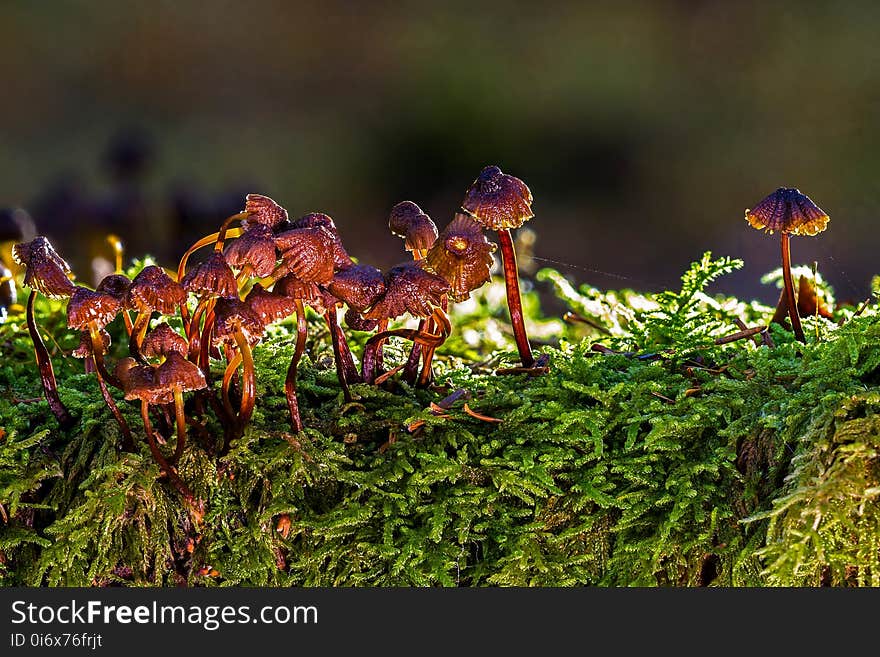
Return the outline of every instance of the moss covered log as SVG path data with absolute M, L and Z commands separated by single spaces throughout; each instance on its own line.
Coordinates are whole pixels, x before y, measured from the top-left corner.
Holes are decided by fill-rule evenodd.
M 706 292 L 712 282 L 742 263 L 707 254 L 684 275 L 681 290 L 649 295 L 576 286 L 552 270 L 540 272 L 538 286 L 554 292 L 581 321 L 567 323 L 541 315 L 534 290 L 523 299 L 536 354 L 549 356 L 549 373 L 539 376 L 495 372 L 518 364 L 499 279 L 453 309 L 454 334 L 439 352 L 435 387 L 417 390 L 394 376 L 381 386 L 352 384 L 353 403 L 343 403 L 325 327 L 316 314 L 298 376 L 303 433 L 290 434 L 283 383 L 296 338 L 295 321 L 274 326 L 255 353 L 258 403 L 243 437 L 222 454 L 222 430 L 210 414 L 196 415 L 189 399 L 190 439 L 177 467 L 180 475 L 206 504 L 204 518 L 196 521 L 149 453 L 135 403 L 116 398 L 139 444 L 134 454 L 120 450 L 121 432 L 81 362 L 62 357 L 77 346 L 78 336 L 65 328 L 63 305 L 42 299 L 36 311 L 55 365 L 61 398 L 77 421 L 70 431 L 61 431 L 42 396 L 23 315 L 11 313 L 0 333 L 0 585 L 508 586 L 656 586 L 880 585 L 880 322 L 873 303 L 862 310 L 833 304 L 832 293 L 820 279 L 814 283 L 834 315 L 803 318 L 807 344 L 801 345 L 784 325 L 771 324 L 767 333 L 728 342 L 718 339 L 770 321 L 774 308 Z M 406 362 L 409 345 L 392 337 L 384 352 L 387 366 Z M 114 340 L 110 355 L 124 355 L 124 328 L 118 318 L 109 328 Z

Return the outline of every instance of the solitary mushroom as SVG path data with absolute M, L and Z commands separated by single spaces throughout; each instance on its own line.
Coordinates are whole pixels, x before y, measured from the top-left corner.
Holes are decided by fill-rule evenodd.
M 468 189 L 461 207 L 485 228 L 497 232 L 500 240 L 508 303 L 514 335 L 523 367 L 530 368 L 535 364 L 525 328 L 521 301 L 514 243 L 510 231 L 517 228 L 534 216 L 531 206 L 533 198 L 528 186 L 520 179 L 504 173 L 496 166 L 487 166 Z
M 151 316 L 154 311 L 167 315 L 172 313 L 185 301 L 185 293 L 181 285 L 171 279 L 160 266 L 150 265 L 141 270 L 131 282 L 126 295 L 126 306 L 137 311 L 129 342 L 129 349 L 131 356 L 139 360 L 143 360 L 141 353 L 141 344 L 148 329 Z
M 775 192 L 762 199 L 755 208 L 746 210 L 745 218 L 752 227 L 772 234 L 778 230 L 781 239 L 782 267 L 784 290 L 793 332 L 800 342 L 806 342 L 797 307 L 791 270 L 790 235 L 812 236 L 824 231 L 830 217 L 808 197 L 795 188 L 778 188 Z
M 38 292 L 49 298 L 56 299 L 68 297 L 73 293 L 75 287 L 69 278 L 70 269 L 66 262 L 57 254 L 45 237 L 39 236 L 30 242 L 17 244 L 13 247 L 12 256 L 14 261 L 25 269 L 24 284 L 31 288 L 26 307 L 26 318 L 29 332 L 34 348 L 42 385 L 50 409 L 63 429 L 68 429 L 74 424 L 74 420 L 58 395 L 57 384 L 50 357 L 35 320 L 34 311 L 35 298 Z

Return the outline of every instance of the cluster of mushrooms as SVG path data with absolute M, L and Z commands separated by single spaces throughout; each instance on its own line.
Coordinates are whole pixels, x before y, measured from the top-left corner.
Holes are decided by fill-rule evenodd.
M 496 246 L 484 236 L 484 229 L 498 232 L 513 330 L 524 370 L 537 369 L 524 326 L 512 232 L 533 216 L 531 192 L 524 182 L 491 165 L 483 170 L 467 191 L 460 210 L 442 232 L 414 202 L 405 201 L 393 207 L 389 219 L 390 232 L 402 238 L 412 259 L 385 272 L 366 264 L 355 263 L 346 251 L 334 221 L 324 213 L 311 213 L 291 221 L 286 210 L 266 195 L 248 194 L 244 210 L 226 219 L 218 232 L 198 240 L 182 255 L 175 277 L 154 264 L 145 267 L 131 280 L 119 272 L 105 277 L 93 290 L 74 283 L 70 268 L 43 236 L 14 246 L 13 259 L 25 269 L 24 284 L 31 289 L 25 310 L 48 405 L 63 428 L 71 427 L 74 421 L 58 395 L 52 364 L 34 318 L 34 300 L 38 293 L 52 299 L 67 299 L 67 325 L 82 334 L 74 353 L 97 378 L 104 400 L 121 428 L 123 449 L 134 450 L 132 433 L 109 388 L 120 390 L 126 400 L 139 402 L 149 450 L 175 487 L 191 502 L 194 497 L 175 469 L 186 445 L 188 421 L 183 395 L 193 392 L 192 409 L 197 417 L 210 405 L 227 429 L 223 450 L 247 425 L 255 405 L 254 350 L 268 325 L 296 315 L 297 339 L 286 377 L 285 390 L 293 431 L 303 430 L 297 395 L 297 368 L 305 349 L 307 336 L 306 305 L 324 317 L 332 343 L 339 382 L 346 401 L 352 400 L 349 383 L 379 384 L 398 371 L 414 386 L 430 386 L 434 352 L 451 333 L 447 304 L 463 300 L 489 280 Z M 104 328 L 121 314 L 128 337 L 128 355 L 111 365 L 106 361 L 111 337 Z M 386 372 L 382 345 L 393 336 L 413 342 L 408 360 Z M 346 326 L 357 331 L 376 331 L 367 341 L 359 369 L 337 318 L 342 307 Z M 212 363 L 226 362 L 219 395 L 212 394 Z M 418 328 L 388 328 L 391 322 L 407 314 L 420 320 Z M 189 261 L 194 252 L 211 247 L 210 255 L 190 267 Z M 155 430 L 151 409 L 166 431 Z M 176 442 L 163 451 L 176 432 Z

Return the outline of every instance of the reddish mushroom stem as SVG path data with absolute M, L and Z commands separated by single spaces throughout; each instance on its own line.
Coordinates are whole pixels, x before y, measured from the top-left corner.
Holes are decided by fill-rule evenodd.
M 96 373 L 107 383 L 120 390 L 122 389 L 122 385 L 118 378 L 107 370 L 104 360 L 103 351 L 103 341 L 94 322 L 90 322 L 89 327 L 92 350 L 92 358 L 96 369 Z
M 214 328 L 214 318 L 213 303 L 207 312 L 204 327 L 201 334 L 201 342 L 198 348 L 198 365 L 202 370 L 209 384 L 211 379 L 210 372 L 210 363 L 211 347 Z M 198 335 L 196 340 L 198 343 Z
M 162 454 L 156 442 L 149 416 L 149 402 L 145 399 L 141 401 L 141 414 L 150 450 L 152 455 L 170 481 L 180 493 L 189 506 L 196 508 L 198 506 L 195 501 L 195 497 L 192 492 L 180 478 L 173 466 L 169 464 Z
M 439 331 L 439 336 L 442 337 L 442 342 L 435 346 L 429 346 L 424 349 L 424 364 L 417 383 L 418 387 L 426 387 L 430 384 L 433 377 L 432 365 L 433 357 L 438 346 L 444 342 L 451 333 L 451 324 L 445 312 L 446 301 L 444 298 L 444 309 L 436 308 L 433 315 L 429 320 L 432 332 L 435 325 Z
M 391 337 L 400 337 L 417 342 L 424 346 L 431 346 L 436 347 L 443 343 L 444 337 L 422 332 L 415 329 L 407 329 L 403 328 L 388 330 L 378 333 L 367 340 L 364 350 L 363 370 L 364 374 L 363 377 L 365 382 L 372 384 L 375 380 L 375 370 L 376 366 L 375 355 L 375 345 L 384 341 Z
M 383 347 L 384 341 L 377 344 L 375 351 L 375 364 L 377 373 L 384 372 L 384 356 Z M 385 331 L 388 329 L 389 321 L 388 319 L 383 319 L 378 322 L 376 330 L 378 334 Z
M 422 347 L 420 343 L 414 341 L 408 359 L 403 371 L 403 379 L 409 383 L 413 383 L 417 380 L 419 372 L 419 364 L 421 360 L 422 352 Z M 418 331 L 430 333 L 432 332 L 431 324 L 426 319 L 420 319 L 418 326 Z
M 32 289 L 28 299 L 26 310 L 26 316 L 29 333 L 33 344 L 38 368 L 40 372 L 41 382 L 47 402 L 62 429 L 70 429 L 75 422 L 68 410 L 59 397 L 53 368 L 49 354 L 37 327 L 34 315 L 34 303 L 37 291 Z
M 175 386 L 173 391 L 175 408 L 175 415 L 177 434 L 177 441 L 171 463 L 176 464 L 182 456 L 186 443 L 186 419 L 184 411 L 184 403 L 182 390 L 179 386 Z
M 287 373 L 285 381 L 285 392 L 289 409 L 292 427 L 295 432 L 303 431 L 303 424 L 301 419 L 296 391 L 296 383 L 298 364 L 305 350 L 305 345 L 307 337 L 307 325 L 304 305 L 301 300 L 296 300 L 297 328 L 297 338 L 295 347 Z
M 249 421 L 253 411 L 255 403 L 255 367 L 250 346 L 247 340 L 241 330 L 235 331 L 235 339 L 242 358 L 242 390 L 239 414 L 238 419 L 240 426 L 245 426 Z
M 799 315 L 794 290 L 791 268 L 790 245 L 790 235 L 786 232 L 781 232 L 782 267 L 784 285 L 789 315 L 796 339 L 803 343 L 807 342 L 804 334 Z
M 148 328 L 152 313 L 149 309 L 141 308 L 134 323 L 129 339 L 129 354 L 143 365 L 148 363 L 141 353 L 141 346 L 145 337 Z
M 135 444 L 129 427 L 108 389 L 103 377 L 97 364 L 94 349 L 94 342 L 93 340 L 92 362 L 95 367 L 95 373 L 102 396 L 118 424 L 122 433 L 122 450 L 128 452 L 135 452 Z
M 336 331 L 339 327 L 335 307 L 325 311 L 325 319 L 330 333 L 338 379 L 342 388 L 345 402 L 347 403 L 352 401 L 351 393 L 348 384 L 347 371 L 339 335 L 341 331 Z
M 236 352 L 234 356 L 229 361 L 224 374 L 221 389 L 223 404 L 227 414 L 230 420 L 236 418 L 237 414 L 232 404 L 230 396 L 231 385 L 236 371 L 242 362 L 242 356 L 240 352 Z
M 511 320 L 515 339 L 523 367 L 528 368 L 534 366 L 534 359 L 525 328 L 520 291 L 519 284 L 518 270 L 514 246 L 511 234 L 507 228 L 498 231 L 505 277 L 506 293 Z

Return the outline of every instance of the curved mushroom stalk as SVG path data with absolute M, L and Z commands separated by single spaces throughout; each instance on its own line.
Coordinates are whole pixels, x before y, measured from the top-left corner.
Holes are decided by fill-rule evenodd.
M 353 400 L 348 383 L 348 370 L 344 352 L 348 353 L 349 358 L 351 357 L 350 352 L 347 347 L 344 337 L 340 338 L 342 332 L 337 320 L 335 307 L 326 310 L 324 316 L 330 333 L 338 379 L 343 392 L 345 402 L 348 403 Z
M 91 355 L 91 359 L 95 369 L 94 370 L 102 396 L 120 428 L 122 435 L 122 450 L 128 452 L 135 452 L 135 444 L 128 424 L 118 407 L 109 391 L 102 375 L 95 356 L 94 346 Z
M 788 308 L 788 312 L 794 334 L 797 340 L 802 343 L 806 343 L 806 339 L 802 326 L 794 289 L 791 267 L 790 244 L 789 234 L 786 232 L 781 232 L 781 241 L 782 267 L 784 289 Z
M 451 323 L 445 311 L 440 308 L 435 308 L 434 312 L 430 320 L 431 324 L 437 326 L 439 331 L 437 337 L 442 340 L 435 346 L 430 346 L 425 348 L 424 357 L 424 364 L 417 383 L 418 387 L 426 387 L 430 384 L 433 377 L 432 368 L 432 360 L 437 347 L 443 344 L 451 333 L 452 328 Z
M 525 327 L 518 276 L 518 270 L 514 246 L 511 234 L 508 229 L 498 230 L 501 248 L 502 260 L 505 277 L 506 293 L 509 311 L 515 339 L 523 367 L 529 368 L 534 365 L 534 357 L 528 339 Z
M 300 415 L 296 389 L 296 383 L 298 364 L 304 352 L 307 335 L 307 325 L 304 305 L 301 300 L 296 300 L 297 330 L 297 336 L 295 348 L 287 372 L 285 380 L 285 393 L 287 401 L 293 430 L 298 433 L 303 430 L 303 424 Z
M 141 399 L 141 415 L 151 454 L 159 465 L 161 469 L 184 499 L 187 504 L 191 509 L 201 511 L 201 504 L 197 502 L 193 493 L 179 476 L 176 470 L 165 458 L 160 451 L 154 435 L 151 422 L 149 416 L 149 411 L 150 403 L 145 399 Z
M 372 384 L 376 381 L 376 354 L 375 345 L 385 341 L 391 337 L 401 337 L 419 344 L 425 348 L 435 348 L 441 345 L 445 340 L 443 336 L 412 329 L 401 328 L 388 330 L 378 333 L 367 340 L 364 350 L 363 371 L 364 382 Z
M 29 333 L 33 344 L 43 389 L 49 407 L 62 429 L 66 430 L 71 428 L 75 422 L 69 411 L 59 397 L 54 371 L 48 351 L 37 327 L 34 314 L 34 303 L 36 295 L 36 290 L 32 289 L 28 298 L 26 309 L 26 317 Z

